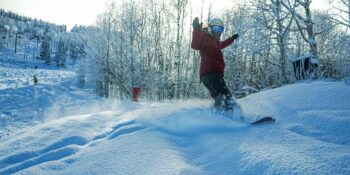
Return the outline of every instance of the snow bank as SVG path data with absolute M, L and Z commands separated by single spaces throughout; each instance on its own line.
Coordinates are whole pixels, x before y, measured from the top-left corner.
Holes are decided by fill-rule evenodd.
M 199 99 L 156 103 L 152 102 L 136 103 L 91 98 L 82 103 L 76 100 L 73 105 L 63 105 L 80 96 L 75 96 L 82 92 L 76 89 L 73 94 L 66 91 L 60 91 L 61 95 L 71 97 L 69 101 L 59 100 L 55 107 L 49 106 L 46 114 L 54 115 L 51 119 L 31 127 L 26 128 L 2 140 L 0 144 L 0 174 L 165 174 L 346 174 L 350 174 L 350 87 L 338 82 L 304 82 L 258 93 L 239 100 L 244 111 L 253 115 L 262 114 L 272 115 L 277 118 L 277 123 L 252 126 L 229 119 L 222 115 L 210 109 L 211 101 Z M 68 114 L 63 116 L 53 111 L 60 108 Z
M 307 82 L 294 84 L 252 95 L 240 101 L 243 105 L 246 111 L 252 111 L 260 113 L 268 113 L 273 116 L 277 117 L 279 122 L 285 123 L 288 129 L 299 134 L 334 143 L 338 143 L 350 145 L 350 87 L 340 82 L 328 82 L 321 81 L 317 82 Z M 253 103 L 257 104 L 255 105 L 248 105 Z

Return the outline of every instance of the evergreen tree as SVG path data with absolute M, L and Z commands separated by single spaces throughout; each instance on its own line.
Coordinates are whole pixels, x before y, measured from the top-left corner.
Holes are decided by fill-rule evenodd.
M 59 66 L 65 66 L 67 51 L 67 47 L 63 40 L 61 39 L 59 42 L 58 46 L 58 50 L 55 57 L 55 61 L 58 67 Z
M 42 41 L 41 47 L 40 58 L 45 61 L 46 64 L 50 64 L 51 63 L 50 46 L 50 38 L 48 34 L 48 28 L 46 28 L 44 35 L 44 37 Z
M 73 60 L 73 64 L 75 64 L 77 59 L 79 58 L 79 49 L 77 43 L 71 43 L 70 48 L 70 58 Z

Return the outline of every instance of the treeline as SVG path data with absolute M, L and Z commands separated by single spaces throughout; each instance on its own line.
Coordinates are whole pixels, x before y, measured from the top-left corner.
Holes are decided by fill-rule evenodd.
M 47 22 L 40 19 L 33 18 L 22 15 L 19 14 L 11 11 L 7 11 L 3 9 L 0 8 L 0 16 L 5 19 L 2 24 L 3 25 L 5 25 L 10 24 L 8 20 L 12 20 L 18 22 L 20 21 L 25 23 L 29 22 L 33 22 L 38 24 L 36 25 L 43 25 L 45 26 L 47 24 L 54 26 L 58 26 L 56 24 L 50 23 Z M 59 26 L 62 27 L 66 27 L 64 26 Z
M 14 52 L 19 55 L 22 56 L 24 61 L 33 61 L 36 59 L 44 60 L 48 65 L 54 64 L 58 66 L 66 66 L 66 62 L 67 58 L 72 58 L 72 62 L 75 63 L 78 58 L 81 51 L 81 44 L 75 41 L 75 36 L 66 31 L 66 25 L 58 25 L 41 20 L 28 17 L 9 11 L 6 11 L 0 8 L 0 53 L 3 53 L 2 57 L 6 57 L 8 52 Z M 5 59 L 1 60 L 5 62 Z
M 81 65 L 81 77 L 92 86 L 99 95 L 106 97 L 115 97 L 123 99 L 131 97 L 133 87 L 141 87 L 141 98 L 152 100 L 176 99 L 208 96 L 207 92 L 199 83 L 198 70 L 200 59 L 198 53 L 190 48 L 192 33 L 191 23 L 194 17 L 199 16 L 204 23 L 214 16 L 210 7 L 207 14 L 198 13 L 199 5 L 189 0 L 162 1 L 148 0 L 123 0 L 110 4 L 104 13 L 99 16 L 96 28 L 75 33 L 86 43 L 86 56 Z M 350 49 L 349 20 L 349 1 L 329 1 L 334 8 L 330 11 L 319 11 L 310 9 L 310 4 L 318 2 L 309 0 L 248 0 L 238 5 L 214 15 L 221 18 L 225 21 L 226 26 L 223 38 L 228 38 L 237 32 L 241 37 L 231 46 L 224 50 L 226 65 L 225 77 L 229 87 L 238 98 L 261 89 L 276 87 L 297 81 L 297 78 L 293 69 L 293 61 L 307 58 L 313 66 L 312 74 L 308 72 L 303 72 L 303 79 L 317 79 L 328 78 L 340 80 L 350 76 Z

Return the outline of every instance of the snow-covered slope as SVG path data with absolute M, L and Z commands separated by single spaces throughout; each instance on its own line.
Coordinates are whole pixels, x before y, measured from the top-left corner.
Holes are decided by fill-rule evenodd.
M 210 110 L 211 100 L 195 99 L 191 100 L 156 103 L 152 102 L 134 103 L 101 99 L 73 86 L 73 77 L 67 76 L 66 80 L 50 84 L 13 89 L 7 88 L 0 90 L 2 115 L 0 119 L 8 122 L 3 126 L 8 129 L 0 140 L 0 174 L 147 174 L 339 174 L 350 174 L 350 87 L 340 82 L 328 82 L 324 81 L 299 83 L 251 95 L 239 101 L 246 113 L 274 115 L 277 119 L 277 123 L 252 126 L 231 120 Z M 22 119 L 30 120 L 30 116 L 23 116 L 33 104 L 41 104 L 41 112 L 37 112 L 36 122 L 26 126 Z M 27 101 L 31 101 L 28 87 L 38 92 L 35 99 L 41 99 L 46 102 L 23 102 L 18 98 L 22 97 Z M 15 110 L 19 115 L 11 115 L 6 111 Z M 11 119 L 4 120 L 4 115 Z M 22 127 L 15 127 L 20 122 Z M 16 130 L 10 129 L 12 125 Z

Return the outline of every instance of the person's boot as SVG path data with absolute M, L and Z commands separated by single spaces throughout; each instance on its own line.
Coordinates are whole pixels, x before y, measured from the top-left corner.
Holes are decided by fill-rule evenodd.
M 233 97 L 229 96 L 225 98 L 225 104 L 224 102 L 225 106 L 225 110 L 235 110 L 233 109 L 237 107 L 238 109 L 239 107 L 236 101 Z
M 217 110 L 222 110 L 225 106 L 225 98 L 224 100 L 225 96 L 220 95 L 215 98 L 213 99 L 215 100 L 214 104 L 214 108 Z

